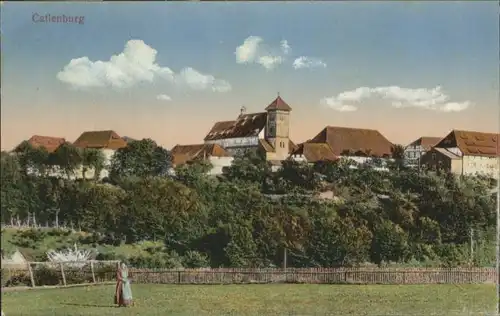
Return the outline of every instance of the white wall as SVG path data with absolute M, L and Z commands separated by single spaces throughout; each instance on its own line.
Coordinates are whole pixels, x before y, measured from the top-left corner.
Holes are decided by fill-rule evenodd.
M 480 174 L 489 176 L 494 178 L 498 178 L 499 167 L 500 159 L 499 157 L 493 157 L 471 156 L 463 156 L 463 175 L 473 175 Z
M 291 155 L 292 159 L 298 162 L 307 162 L 307 160 L 305 156 L 303 155 L 292 155 L 292 157 Z
M 205 141 L 205 144 L 217 144 L 224 148 L 225 149 L 233 147 L 257 146 L 259 137 L 255 136 L 256 137 L 248 137 L 230 138 L 214 140 L 211 140 Z
M 230 167 L 234 158 L 232 157 L 215 157 L 211 156 L 213 157 L 209 157 L 209 162 L 211 163 L 213 167 L 209 172 L 210 175 L 217 175 L 222 174 L 222 169 L 225 167 Z

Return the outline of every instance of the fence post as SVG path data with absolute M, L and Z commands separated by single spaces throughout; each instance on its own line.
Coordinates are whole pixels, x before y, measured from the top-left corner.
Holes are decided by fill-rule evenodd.
M 181 271 L 180 270 L 176 271 L 178 272 L 178 284 L 182 283 L 181 282 Z
M 94 269 L 94 261 L 91 261 L 91 270 L 93 283 L 96 283 L 96 281 Z
M 31 285 L 34 289 L 35 285 L 35 281 L 33 271 L 31 267 L 31 263 L 29 261 L 27 264 L 30 277 L 31 283 Z
M 62 276 L 63 281 L 63 285 L 66 286 L 66 280 L 64 270 L 63 264 L 61 261 L 60 265 L 60 269 Z

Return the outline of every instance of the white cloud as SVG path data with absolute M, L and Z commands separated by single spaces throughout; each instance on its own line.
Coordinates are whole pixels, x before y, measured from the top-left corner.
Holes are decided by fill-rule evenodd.
M 281 40 L 279 46 L 275 45 L 267 45 L 261 36 L 248 36 L 240 46 L 236 47 L 235 54 L 237 63 L 242 64 L 258 64 L 268 70 L 274 69 L 278 66 L 286 62 L 292 51 L 291 47 L 286 39 Z M 311 68 L 324 68 L 328 65 L 320 59 L 313 57 L 301 56 L 295 58 L 292 65 L 294 69 Z
M 128 88 L 136 85 L 140 83 L 151 83 L 157 79 L 162 79 L 174 84 L 180 83 L 190 88 L 198 90 L 210 90 L 218 92 L 226 92 L 232 89 L 230 85 L 227 81 L 214 78 L 212 75 L 203 75 L 197 71 L 189 67 L 182 69 L 178 75 L 168 67 L 162 67 L 156 61 L 157 51 L 140 40 L 130 40 L 125 45 L 123 52 L 117 55 L 112 55 L 108 61 L 92 61 L 87 57 L 82 57 L 73 59 L 57 74 L 57 78 L 61 81 L 73 87 L 82 89 L 89 88 L 107 87 L 120 88 Z M 192 74 L 198 74 L 194 78 Z
M 159 94 L 161 95 L 157 95 L 156 99 L 162 101 L 170 101 L 173 99 L 169 96 L 164 94 Z
M 260 43 L 264 40 L 258 36 L 251 36 L 244 40 L 243 44 L 237 47 L 235 52 L 236 58 L 237 63 L 251 63 L 255 61 Z
M 321 100 L 321 104 L 322 104 L 329 107 L 330 108 L 340 112 L 352 112 L 357 110 L 357 107 L 351 105 L 343 104 L 344 103 L 338 101 L 335 97 L 327 97 L 329 98 L 324 98 Z
M 357 110 L 356 104 L 364 100 L 374 97 L 378 97 L 390 101 L 392 106 L 397 108 L 414 107 L 444 112 L 457 112 L 465 110 L 471 105 L 471 101 L 457 102 L 449 102 L 450 98 L 439 85 L 432 89 L 419 88 L 415 89 L 407 88 L 403 88 L 396 86 L 388 86 L 386 87 L 375 87 L 377 88 L 362 87 L 352 90 L 343 92 L 334 97 L 322 98 L 321 103 L 337 111 L 353 111 Z
M 257 63 L 261 65 L 265 68 L 269 70 L 271 70 L 275 68 L 284 61 L 284 58 L 280 56 L 262 56 L 261 58 L 260 56 L 257 62 Z
M 294 69 L 313 68 L 325 68 L 327 65 L 320 59 L 312 57 L 302 56 L 297 58 L 296 58 L 293 63 L 293 67 Z
M 181 70 L 181 72 L 175 78 L 176 83 L 182 86 L 186 86 L 194 90 L 211 90 L 215 92 L 227 92 L 231 90 L 231 85 L 227 81 L 216 79 L 214 76 L 210 75 L 203 74 L 192 68 L 188 67 Z
M 285 58 L 284 55 L 288 54 L 291 48 L 286 40 L 281 40 L 279 49 L 265 46 L 262 38 L 258 36 L 250 36 L 244 40 L 243 44 L 237 47 L 235 51 L 236 58 L 236 62 L 240 64 L 249 64 L 254 63 L 260 65 L 268 70 L 272 70 L 284 62 Z

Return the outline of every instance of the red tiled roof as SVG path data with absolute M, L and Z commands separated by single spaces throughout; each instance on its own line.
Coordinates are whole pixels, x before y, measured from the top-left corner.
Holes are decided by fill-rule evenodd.
M 274 101 L 265 108 L 266 111 L 271 110 L 272 110 L 291 111 L 292 109 L 279 95 Z
M 90 131 L 82 133 L 74 143 L 73 142 L 74 146 L 81 148 L 94 148 L 111 149 L 116 150 L 127 146 L 127 141 L 122 138 L 115 132 L 111 130 L 105 131 Z
M 332 149 L 328 143 L 304 143 L 297 146 L 299 147 L 290 154 L 295 155 L 303 155 L 308 162 L 329 161 L 334 161 L 338 159 L 338 157 L 334 153 Z
M 500 156 L 500 146 L 499 141 L 500 139 L 499 134 L 478 132 L 473 131 L 453 130 L 448 135 L 435 145 L 435 147 L 446 148 L 458 147 L 464 155 L 492 157 Z
M 204 139 L 205 141 L 210 140 L 215 140 L 228 138 L 247 137 L 251 137 L 258 136 L 259 134 L 265 126 L 267 118 L 267 112 L 260 112 L 262 113 L 257 113 L 240 115 L 237 120 L 233 121 L 226 121 L 216 122 L 210 131 Z
M 65 138 L 45 136 L 35 135 L 34 135 L 27 141 L 32 147 L 37 148 L 44 148 L 48 151 L 47 152 L 51 153 L 57 150 L 60 146 L 66 142 Z
M 194 145 L 177 145 L 173 147 L 171 151 L 172 159 L 172 163 L 176 166 L 181 165 L 193 160 L 198 159 L 207 158 L 212 156 L 215 157 L 228 157 L 230 156 L 222 147 L 217 144 L 196 144 Z
M 393 144 L 388 140 L 378 131 L 369 129 L 364 129 L 327 126 L 308 143 L 328 143 L 336 156 L 344 154 L 348 151 L 357 152 L 361 152 L 366 155 L 374 156 L 378 157 L 391 156 Z

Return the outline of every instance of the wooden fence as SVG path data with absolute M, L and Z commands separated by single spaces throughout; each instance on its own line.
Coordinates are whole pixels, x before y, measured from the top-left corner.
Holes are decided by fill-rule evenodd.
M 370 269 L 362 268 L 358 269 L 354 268 L 288 269 L 223 269 L 185 269 L 181 270 L 163 269 L 130 269 L 130 274 L 134 283 L 186 284 L 222 284 L 275 283 L 299 283 L 322 284 L 495 284 L 497 274 L 494 268 L 446 269 L 426 269 L 422 268 L 416 269 L 390 269 L 374 268 Z
M 322 268 L 312 269 L 302 268 L 272 269 L 221 268 L 213 269 L 140 269 L 130 268 L 129 273 L 133 283 L 152 284 L 254 284 L 277 283 L 343 284 L 496 284 L 497 271 L 493 268 L 467 268 L 447 269 L 425 268 Z M 2 287 L 25 286 L 31 287 L 44 286 L 70 286 L 80 284 L 97 284 L 109 282 L 115 279 L 115 268 L 116 262 L 109 261 L 105 262 L 93 261 L 77 268 L 70 265 L 60 264 L 49 267 L 33 263 L 30 263 L 26 269 L 2 269 Z

